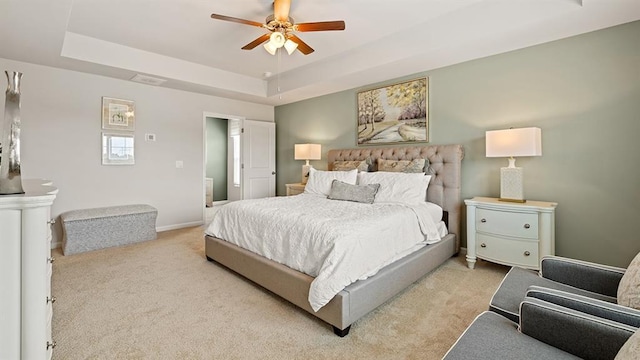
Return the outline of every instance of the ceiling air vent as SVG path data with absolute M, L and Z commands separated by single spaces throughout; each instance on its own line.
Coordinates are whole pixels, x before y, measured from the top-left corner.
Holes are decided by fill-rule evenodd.
M 136 75 L 130 79 L 132 81 L 149 85 L 159 86 L 160 85 L 167 81 L 168 80 L 153 77 L 145 75 L 138 74 Z

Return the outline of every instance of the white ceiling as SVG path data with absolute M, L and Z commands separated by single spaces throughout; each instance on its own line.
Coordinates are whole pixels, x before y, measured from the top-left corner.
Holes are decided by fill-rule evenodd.
M 298 52 L 271 56 L 260 46 L 248 52 L 239 48 L 266 32 L 261 28 L 211 19 L 213 13 L 261 22 L 272 13 L 272 0 L 0 0 L 0 57 L 128 80 L 138 73 L 168 80 L 160 86 L 272 105 L 278 105 L 387 80 L 600 29 L 640 19 L 640 0 L 326 0 L 292 0 L 290 16 L 298 23 L 337 20 L 346 21 L 346 31 L 307 32 L 296 34 L 316 51 L 306 56 Z

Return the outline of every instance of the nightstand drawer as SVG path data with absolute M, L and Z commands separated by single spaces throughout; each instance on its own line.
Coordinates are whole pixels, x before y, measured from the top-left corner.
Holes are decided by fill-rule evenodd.
M 476 209 L 476 225 L 477 231 L 492 234 L 517 237 L 531 239 L 538 239 L 538 213 L 532 213 L 508 212 L 479 208 Z
M 477 237 L 476 248 L 477 256 L 486 260 L 507 263 L 511 265 L 534 268 L 538 267 L 538 241 L 521 241 L 491 236 L 478 233 Z

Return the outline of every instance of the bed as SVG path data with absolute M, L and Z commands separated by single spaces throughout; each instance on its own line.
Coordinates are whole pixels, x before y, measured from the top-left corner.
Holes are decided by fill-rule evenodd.
M 330 150 L 328 154 L 328 170 L 332 170 L 335 162 L 346 161 L 369 160 L 372 164 L 371 170 L 376 171 L 377 159 L 402 160 L 427 159 L 429 163 L 427 172 L 431 177 L 427 192 L 427 200 L 442 207 L 449 233 L 436 243 L 427 245 L 385 266 L 374 275 L 363 280 L 359 280 L 345 287 L 317 311 L 313 309 L 309 301 L 310 290 L 314 277 L 286 266 L 214 236 L 205 235 L 205 248 L 206 258 L 227 268 L 258 284 L 331 325 L 336 335 L 341 336 L 348 335 L 352 323 L 379 306 L 440 265 L 459 251 L 460 216 L 461 206 L 460 192 L 461 176 L 461 163 L 464 153 L 461 145 L 421 146 L 385 148 L 369 148 Z

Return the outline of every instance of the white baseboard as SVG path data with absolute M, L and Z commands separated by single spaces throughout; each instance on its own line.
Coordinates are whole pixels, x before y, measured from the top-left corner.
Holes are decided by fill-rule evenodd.
M 197 221 L 193 222 L 178 224 L 170 225 L 166 226 L 156 227 L 156 232 L 160 232 L 179 229 L 184 228 L 204 225 L 204 221 L 200 220 L 202 221 Z

